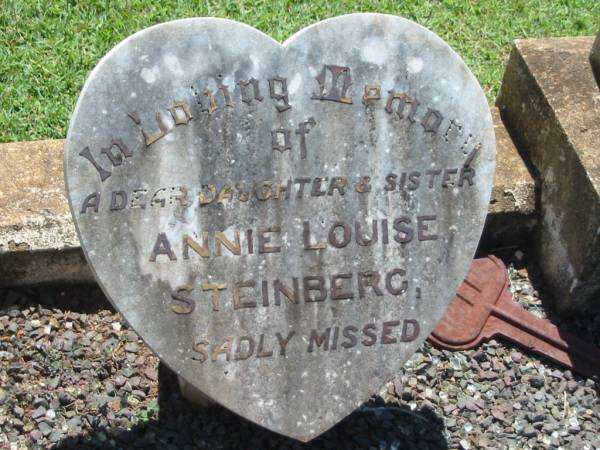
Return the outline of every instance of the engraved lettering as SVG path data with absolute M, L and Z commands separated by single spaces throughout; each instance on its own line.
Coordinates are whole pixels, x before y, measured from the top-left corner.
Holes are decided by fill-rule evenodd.
M 278 353 L 282 356 L 286 355 L 287 344 L 288 345 L 291 338 L 295 335 L 295 331 L 291 330 L 288 334 L 286 338 L 283 338 L 281 334 L 278 331 L 276 334 L 277 339 L 280 346 L 280 353 Z
M 410 224 L 410 219 L 407 217 L 401 217 L 394 220 L 393 227 L 397 232 L 393 237 L 395 241 L 402 244 L 410 242 L 413 238 L 414 232 L 412 228 L 407 225 Z
M 420 216 L 417 216 L 417 233 L 419 241 L 434 240 L 438 239 L 438 234 L 426 234 L 427 231 L 429 231 L 429 226 L 425 222 L 431 221 L 435 221 L 437 219 L 437 215 L 424 215 Z
M 409 319 L 403 321 L 403 327 L 401 337 L 401 342 L 409 342 L 414 341 L 418 336 L 420 331 L 420 327 L 419 322 L 413 319 Z
M 355 187 L 356 191 L 359 193 L 367 193 L 371 191 L 371 177 L 369 176 L 361 176 Z
M 398 269 L 394 269 L 386 274 L 386 281 L 385 279 L 386 290 L 391 294 L 396 296 L 402 294 L 407 291 L 408 287 L 408 283 L 406 280 L 402 280 L 401 284 L 399 288 L 394 286 L 392 280 L 395 275 L 399 275 L 401 277 L 405 276 L 406 274 L 405 270 L 397 268 Z
M 311 196 L 316 197 L 322 196 L 326 195 L 326 191 L 322 190 L 321 186 L 323 182 L 328 180 L 328 177 L 315 177 L 312 183 Z
M 322 70 L 316 78 L 319 85 L 319 94 L 313 94 L 312 99 L 333 101 L 348 104 L 352 104 L 352 98 L 347 96 L 347 92 L 352 83 L 350 68 L 346 66 L 328 65 L 324 65 Z M 328 89 L 326 84 L 328 72 L 331 77 L 331 82 Z M 341 79 L 341 87 L 340 84 L 340 77 Z
M 214 113 L 218 109 L 218 105 L 215 98 L 212 90 L 207 88 L 208 89 L 205 89 L 203 93 L 208 99 L 208 106 L 207 108 L 202 110 L 202 112 L 206 112 L 210 115 Z
M 380 342 L 383 344 L 392 344 L 397 342 L 397 339 L 395 337 L 391 337 L 390 335 L 392 328 L 400 325 L 400 321 L 395 320 L 393 321 L 388 321 L 383 323 L 382 332 Z
M 304 190 L 304 186 L 312 181 L 311 180 L 310 178 L 295 178 L 294 183 L 299 185 L 298 187 L 297 198 L 303 198 Z
M 212 311 L 219 311 L 220 307 L 220 291 L 226 289 L 227 285 L 225 284 L 210 283 L 202 285 L 202 291 L 211 291 L 212 293 L 211 295 Z
M 221 256 L 221 247 L 224 246 L 234 255 L 241 255 L 241 250 L 240 235 L 238 230 L 234 230 L 234 242 L 230 241 L 223 232 L 216 232 L 214 236 L 215 240 L 215 256 Z
M 98 212 L 99 205 L 101 196 L 100 192 L 94 192 L 85 198 L 80 212 L 81 214 L 85 214 L 86 213 L 88 208 L 93 208 L 94 212 Z
M 354 299 L 354 293 L 348 291 L 344 292 L 344 289 L 342 285 L 343 281 L 341 280 L 348 280 L 352 278 L 352 273 L 348 273 L 344 274 L 336 274 L 331 277 L 331 299 L 335 300 Z
M 266 351 L 262 348 L 264 348 L 264 334 L 261 334 L 260 337 L 258 349 L 256 357 L 260 358 L 265 357 L 270 357 L 273 355 L 273 351 Z
M 311 328 L 311 330 L 307 352 L 313 352 L 315 347 L 322 347 L 326 352 L 329 348 L 329 343 L 331 328 L 328 327 L 323 333 L 319 334 L 317 330 Z
M 266 235 L 269 233 L 280 233 L 281 227 L 277 226 L 259 229 L 258 234 L 258 241 L 259 253 L 277 253 L 281 251 L 281 246 L 276 246 L 268 245 L 271 241 L 271 237 Z
M 262 102 L 264 98 L 260 95 L 259 82 L 254 78 L 247 80 L 242 80 L 236 81 L 240 88 L 242 102 L 243 102 L 249 105 L 252 103 L 253 99 Z M 248 95 L 248 90 L 250 85 L 252 86 L 253 94 L 253 98 Z
M 275 305 L 281 305 L 281 293 L 293 304 L 298 304 L 300 300 L 299 282 L 298 278 L 294 277 L 292 278 L 293 286 L 293 291 L 286 286 L 279 280 L 275 280 L 273 284 L 275 301 Z
M 320 276 L 305 276 L 303 279 L 303 285 L 304 301 L 308 303 L 309 302 L 320 302 L 326 299 L 327 295 L 327 291 L 325 287 L 325 282 L 324 277 Z M 318 291 L 319 295 L 311 296 L 310 291 Z
M 282 153 L 287 150 L 292 150 L 291 139 L 291 130 L 284 128 L 277 128 L 279 129 L 272 130 L 271 133 L 272 149 L 278 151 Z
M 421 124 L 426 132 L 436 133 L 440 126 L 443 119 L 443 115 L 439 111 L 429 108 L 428 108 L 427 112 L 423 118 Z
M 441 186 L 444 188 L 452 187 L 455 184 L 451 176 L 457 173 L 459 169 L 444 169 L 443 174 Z
M 314 244 L 310 242 L 311 237 L 309 221 L 303 221 L 303 244 L 305 250 L 318 250 L 327 248 L 325 243 L 314 243 Z
M 137 112 L 131 112 L 126 115 L 137 125 L 139 126 L 145 141 L 146 148 L 148 147 L 174 130 L 176 126 L 183 125 L 187 125 L 193 118 L 190 107 L 187 103 L 181 101 L 177 101 L 167 109 L 169 111 L 173 124 L 171 127 L 168 126 L 163 116 L 160 112 L 156 112 L 156 121 L 160 131 L 152 133 L 148 132 L 142 127 L 140 117 Z
M 146 208 L 146 204 L 143 198 L 147 193 L 147 189 L 134 189 L 132 193 L 132 194 L 129 206 L 132 209 L 144 209 Z
M 193 351 L 199 354 L 197 355 L 193 355 L 192 358 L 193 359 L 200 362 L 201 364 L 205 362 L 208 358 L 208 353 L 206 349 L 210 344 L 205 340 L 201 340 L 193 345 Z
M 187 125 L 193 118 L 191 110 L 188 104 L 182 101 L 178 101 L 168 108 L 169 111 L 174 121 L 175 125 Z
M 110 161 L 113 167 L 119 166 L 123 163 L 123 158 L 130 158 L 133 154 L 127 147 L 122 140 L 118 139 L 113 139 L 108 147 L 102 148 L 100 153 L 106 155 Z M 112 148 L 115 147 L 118 149 L 117 153 L 113 153 Z
M 231 357 L 231 353 L 233 341 L 233 336 L 227 336 L 221 345 L 214 347 L 212 353 L 212 361 L 215 362 L 220 354 L 225 356 L 226 361 L 230 361 Z
M 340 195 L 343 196 L 345 195 L 345 188 L 347 187 L 348 183 L 347 178 L 343 176 L 339 177 L 333 177 L 330 183 L 327 193 L 329 196 L 333 195 L 334 191 L 337 190 Z
M 194 299 L 189 296 L 194 289 L 189 286 L 181 286 L 176 289 L 171 295 L 172 299 L 177 303 L 172 304 L 171 307 L 172 311 L 180 315 L 185 315 L 190 314 L 194 311 L 195 307 L 195 303 Z
M 245 360 L 252 356 L 254 352 L 255 346 L 255 342 L 253 338 L 249 336 L 241 336 L 238 341 L 237 348 L 234 354 L 234 360 Z M 243 349 L 242 343 L 247 342 L 247 348 Z
M 373 219 L 372 222 L 371 238 L 368 239 L 361 235 L 361 225 L 357 220 L 355 223 L 355 240 L 358 245 L 363 246 L 369 246 L 377 242 L 378 238 L 377 220 Z
M 229 90 L 228 89 L 228 85 L 223 84 L 221 83 L 218 88 L 222 93 L 225 100 L 225 106 L 228 107 L 232 108 L 234 107 Z
M 183 234 L 183 259 L 189 259 L 189 250 L 190 248 L 197 254 L 204 258 L 210 257 L 210 252 L 208 244 L 208 232 L 204 231 L 202 234 L 202 246 L 190 236 L 187 234 Z
M 354 326 L 350 325 L 345 327 L 342 332 L 343 336 L 343 337 L 347 339 L 347 341 L 342 342 L 341 346 L 348 349 L 353 347 L 356 346 L 357 342 L 357 338 L 355 334 L 356 333 L 358 332 L 358 328 Z
M 276 105 L 277 111 L 281 113 L 291 108 L 292 107 L 289 103 L 287 87 L 287 79 L 278 76 L 268 80 L 269 86 L 270 97 L 275 100 L 283 102 L 283 104 Z
M 374 323 L 368 323 L 363 327 L 362 331 L 363 335 L 367 338 L 363 338 L 361 342 L 363 345 L 368 347 L 373 345 L 376 343 L 377 339 L 377 335 L 375 334 L 376 326 Z
M 404 93 L 397 93 L 393 90 L 388 90 L 388 99 L 385 107 L 385 111 L 389 114 L 392 114 L 393 110 L 393 104 L 396 99 L 398 102 L 396 112 L 400 120 L 404 118 L 404 110 L 406 105 L 410 105 L 410 109 L 406 117 L 412 124 L 416 121 L 414 116 L 415 116 L 419 103 L 415 98 L 411 97 Z
M 174 261 L 178 260 L 171 247 L 171 245 L 165 233 L 161 231 L 158 235 L 149 259 L 151 262 L 155 262 L 157 257 L 161 255 L 165 255 L 169 257 L 169 260 Z
M 329 243 L 333 246 L 337 248 L 342 248 L 346 246 L 350 242 L 351 236 L 351 232 L 350 227 L 346 224 L 342 222 L 335 222 L 330 229 L 328 236 Z M 339 234 L 335 231 L 340 228 L 343 230 L 342 240 L 339 240 L 338 235 Z
M 199 195 L 199 202 L 201 206 L 212 203 L 215 199 L 217 195 L 217 187 L 213 184 L 202 185 Z M 204 191 L 208 190 L 208 197 L 206 192 Z
M 241 288 L 250 288 L 255 287 L 256 283 L 253 279 L 249 281 L 239 282 L 234 284 L 233 292 L 234 304 L 234 310 L 238 309 L 247 308 L 252 308 L 256 307 L 256 300 L 244 300 L 241 293 Z
M 380 296 L 384 295 L 378 285 L 380 281 L 380 276 L 378 272 L 372 271 L 367 271 L 365 272 L 359 272 L 357 276 L 358 280 L 359 298 L 364 298 L 366 294 L 365 287 L 371 287 L 376 296 Z
M 378 84 L 374 85 L 366 85 L 362 99 L 362 103 L 367 106 L 373 102 L 381 99 L 381 86 Z
M 116 211 L 123 210 L 127 205 L 128 201 L 127 192 L 120 190 L 118 191 L 112 191 L 111 194 L 110 211 Z
M 88 160 L 94 167 L 98 172 L 100 176 L 102 182 L 111 176 L 111 172 L 105 169 L 99 165 L 92 155 L 88 147 L 86 147 L 78 154 Z
M 301 159 L 307 159 L 306 136 L 312 128 L 316 125 L 316 121 L 313 117 L 309 117 L 307 121 L 300 122 L 296 131 L 295 129 L 295 134 L 300 136 L 300 151 Z

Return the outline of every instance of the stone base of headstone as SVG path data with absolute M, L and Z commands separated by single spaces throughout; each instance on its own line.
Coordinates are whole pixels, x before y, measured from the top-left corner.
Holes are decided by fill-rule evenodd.
M 211 407 L 217 404 L 202 392 L 186 381 L 182 378 L 178 376 L 178 381 L 181 394 L 185 399 L 189 401 L 202 407 Z
M 598 153 L 600 142 L 600 91 L 593 74 L 589 59 L 594 37 L 516 40 L 511 54 L 497 103 L 504 122 L 517 146 L 534 172 L 540 187 L 539 207 L 540 221 L 536 243 L 538 257 L 557 308 L 565 313 L 577 313 L 599 301 L 600 283 L 600 157 Z

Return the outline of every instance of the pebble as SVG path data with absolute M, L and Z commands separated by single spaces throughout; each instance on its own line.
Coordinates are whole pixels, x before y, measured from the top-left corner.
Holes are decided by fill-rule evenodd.
M 13 409 L 13 413 L 15 417 L 20 418 L 22 418 L 23 417 L 25 413 L 24 409 L 18 406 L 15 406 Z
M 38 427 L 41 432 L 44 435 L 42 436 L 46 436 L 50 435 L 51 432 L 52 434 L 52 427 L 48 424 L 45 422 L 40 422 L 39 426 Z
M 153 368 L 149 367 L 144 372 L 145 376 L 150 380 L 153 381 L 157 381 L 158 379 L 158 371 Z
M 139 347 L 137 343 L 133 342 L 130 342 L 125 345 L 125 350 L 128 352 L 132 353 L 136 353 L 139 351 Z
M 529 383 L 532 384 L 530 385 L 536 388 L 540 388 L 544 386 L 545 382 L 544 378 L 540 376 L 534 376 L 529 379 Z
M 79 303 L 61 305 L 58 297 L 50 310 L 18 294 L 9 315 L 2 305 L 3 294 L 0 290 L 0 328 L 9 339 L 0 341 L 0 448 L 10 448 L 8 438 L 17 450 L 33 448 L 64 449 L 152 448 L 159 441 L 162 448 L 175 450 L 240 448 L 319 449 L 450 449 L 600 448 L 600 405 L 597 384 L 501 340 L 487 342 L 470 351 L 452 352 L 436 349 L 425 343 L 406 366 L 374 399 L 309 444 L 303 445 L 258 427 L 221 408 L 202 409 L 188 403 L 179 394 L 176 376 L 166 368 L 158 369 L 158 359 L 102 297 L 91 303 L 88 289 Z M 515 297 L 523 306 L 541 315 L 545 314 L 536 289 L 529 285 L 526 272 L 510 269 L 511 281 L 520 288 Z M 570 322 L 570 330 L 598 346 L 600 342 L 600 313 L 584 322 Z
M 43 433 L 38 429 L 34 429 L 36 430 L 31 431 L 30 435 L 33 440 L 35 441 L 39 441 L 44 437 Z

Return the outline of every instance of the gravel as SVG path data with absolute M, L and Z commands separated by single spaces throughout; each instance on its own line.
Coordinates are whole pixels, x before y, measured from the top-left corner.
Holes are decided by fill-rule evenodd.
M 335 427 L 309 444 L 304 445 L 269 432 L 219 407 L 206 409 L 187 403 L 179 394 L 176 378 L 155 356 L 112 308 L 96 287 L 83 287 L 0 290 L 0 448 L 14 450 L 35 448 L 52 449 L 263 449 L 267 448 L 290 449 L 318 448 L 323 449 L 526 449 L 531 448 L 600 449 L 600 385 L 499 339 L 490 341 L 471 351 L 453 352 L 438 350 L 426 342 L 400 373 L 367 403 Z M 584 317 L 567 319 L 548 312 L 540 300 L 543 287 L 525 268 L 509 269 L 515 299 L 536 315 L 550 318 L 565 329 L 600 347 L 600 313 L 590 313 Z

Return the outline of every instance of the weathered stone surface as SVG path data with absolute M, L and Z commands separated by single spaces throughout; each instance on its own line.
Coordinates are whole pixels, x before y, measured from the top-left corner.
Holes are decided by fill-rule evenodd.
M 78 99 L 65 146 L 65 167 L 69 199 L 83 249 L 103 290 L 156 353 L 182 377 L 210 398 L 265 427 L 301 440 L 309 440 L 342 419 L 397 373 L 442 316 L 471 263 L 486 216 L 493 181 L 495 148 L 492 118 L 482 89 L 459 57 L 433 33 L 403 18 L 372 14 L 356 14 L 327 20 L 302 30 L 282 45 L 247 25 L 219 19 L 193 19 L 162 24 L 137 33 L 113 49 L 95 68 Z
M 597 301 L 600 288 L 600 161 L 598 150 L 600 143 L 600 91 L 594 79 L 588 58 L 594 37 L 568 38 L 519 40 L 515 42 L 497 103 L 504 121 L 516 144 L 539 174 L 541 185 L 540 209 L 541 221 L 537 243 L 540 259 L 548 283 L 553 291 L 557 306 L 565 311 L 577 312 Z
M 597 83 L 600 89 L 600 31 L 599 31 L 594 42 L 592 49 L 590 53 L 590 62 L 592 66 L 592 69 L 596 78 Z
M 11 251 L 34 251 L 61 248 L 77 247 L 79 244 L 65 197 L 63 182 L 63 140 L 58 140 L 39 141 L 34 145 L 27 142 L 12 143 L 0 145 L 0 153 L 2 160 L 0 167 L 0 179 L 2 183 L 0 190 L 0 203 L 2 210 L 0 217 L 0 253 Z M 50 228 L 60 231 L 51 234 L 44 232 Z
M 358 14 L 331 19 L 302 30 L 282 45 L 247 25 L 219 19 L 193 19 L 162 24 L 137 33 L 118 45 L 97 65 L 84 87 L 73 115 L 65 147 L 65 168 L 69 199 L 82 246 L 100 285 L 134 328 L 178 374 L 210 398 L 265 427 L 301 440 L 309 440 L 342 419 L 397 373 L 442 316 L 469 267 L 482 230 L 493 182 L 495 149 L 492 118 L 482 89 L 459 57 L 433 33 L 405 19 L 375 14 Z

